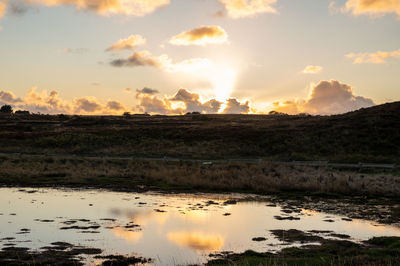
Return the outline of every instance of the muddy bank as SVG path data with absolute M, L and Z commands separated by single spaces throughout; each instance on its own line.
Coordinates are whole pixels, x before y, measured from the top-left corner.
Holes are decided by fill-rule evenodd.
M 0 264 L 3 265 L 81 265 L 92 264 L 95 260 L 97 265 L 102 265 L 106 266 L 111 265 L 132 265 L 148 263 L 152 261 L 151 259 L 131 256 L 113 255 L 100 255 L 103 251 L 97 248 L 91 248 L 79 246 L 75 246 L 66 242 L 55 242 L 50 244 L 52 245 L 42 247 L 36 251 L 25 247 L 5 247 L 0 250 Z

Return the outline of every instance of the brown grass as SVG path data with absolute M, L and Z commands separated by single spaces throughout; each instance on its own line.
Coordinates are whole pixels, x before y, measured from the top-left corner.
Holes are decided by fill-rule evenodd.
M 284 191 L 300 191 L 330 193 L 351 194 L 385 195 L 400 196 L 400 177 L 389 173 L 367 174 L 363 173 L 333 170 L 325 167 L 295 166 L 281 165 L 265 162 L 255 164 L 241 163 L 233 163 L 215 164 L 207 166 L 200 163 L 127 160 L 62 158 L 18 156 L 20 157 L 0 157 L 0 183 L 4 184 L 33 185 L 81 185 L 111 187 L 126 189 L 144 185 L 151 188 L 224 191 L 248 191 L 262 193 Z

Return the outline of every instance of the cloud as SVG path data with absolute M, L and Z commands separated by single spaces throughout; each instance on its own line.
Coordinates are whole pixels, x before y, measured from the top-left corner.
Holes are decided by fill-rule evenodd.
M 14 0 L 9 3 L 8 10 L 9 13 L 16 16 L 21 16 L 28 12 L 29 10 L 33 9 L 32 5 L 29 4 L 28 1 L 24 0 Z
M 227 104 L 226 107 L 223 111 L 224 114 L 245 114 L 249 112 L 250 110 L 249 103 L 248 101 L 242 104 L 237 99 L 231 98 L 227 100 Z
M 71 113 L 72 109 L 72 105 L 69 103 L 63 100 L 58 97 L 58 92 L 53 90 L 48 94 L 46 90 L 40 91 L 42 92 L 37 92 L 37 87 L 33 87 L 29 90 L 24 98 L 23 103 L 17 105 L 18 108 L 28 110 L 32 112 L 36 112 L 52 114 L 61 113 Z
M 177 93 L 172 97 L 166 96 L 162 98 L 152 95 L 137 93 L 137 98 L 139 99 L 139 103 L 137 107 L 140 112 L 163 114 L 184 114 L 188 112 L 197 112 L 205 114 L 210 114 L 223 113 L 230 114 L 249 113 L 251 109 L 248 101 L 244 103 L 240 103 L 237 99 L 232 98 L 222 102 L 215 99 L 209 99 L 202 102 L 199 94 L 191 92 L 186 89 L 179 89 Z
M 224 6 L 228 16 L 232 18 L 237 18 L 252 17 L 258 14 L 265 13 L 278 13 L 278 11 L 271 5 L 276 4 L 277 0 L 219 0 Z
M 86 48 L 67 48 L 65 49 L 64 49 L 63 53 L 68 54 L 83 54 L 88 52 L 90 50 Z
M 345 5 L 343 9 L 344 12 L 349 12 L 356 16 L 360 15 L 381 16 L 390 13 L 394 13 L 400 16 L 400 0 L 348 0 Z
M 138 89 L 135 91 L 139 94 L 144 94 L 153 95 L 159 93 L 159 91 L 158 90 L 146 87 L 142 88 L 144 89 Z
M 218 113 L 231 114 L 262 113 L 252 108 L 250 101 L 243 101 L 233 98 L 224 101 L 220 101 L 214 98 L 206 99 L 202 99 L 201 95 L 190 91 L 186 89 L 179 89 L 176 94 L 169 96 L 168 95 L 160 97 L 155 94 L 159 91 L 146 87 L 136 91 L 136 95 L 137 105 L 135 111 L 143 113 L 174 115 L 184 114 L 188 112 L 199 112 L 205 114 L 213 114 Z M 11 92 L 7 91 L 0 91 L 0 104 L 9 104 L 13 106 L 15 110 L 21 109 L 36 113 L 57 114 L 61 113 L 68 114 L 101 115 L 119 115 L 128 110 L 124 105 L 117 101 L 113 100 L 109 100 L 104 104 L 94 97 L 81 97 L 68 101 L 60 98 L 58 92 L 54 90 L 49 93 L 45 90 L 39 91 L 34 87 L 28 90 L 28 91 L 23 99 L 16 96 Z M 305 113 L 325 115 L 343 113 L 375 105 L 371 99 L 355 95 L 354 90 L 351 86 L 335 80 L 321 81 L 317 84 L 312 86 L 308 99 L 298 100 L 274 101 L 270 109 L 275 111 L 291 114 Z
M 285 101 L 281 103 L 282 102 L 277 101 L 273 103 L 273 110 L 277 112 L 288 114 L 298 114 L 302 112 L 302 110 L 300 109 L 304 103 L 305 102 L 298 101 L 294 101 L 288 100 L 290 101 Z
M 51 6 L 70 5 L 75 6 L 79 10 L 89 10 L 101 15 L 105 15 L 120 14 L 136 16 L 144 16 L 153 12 L 158 9 L 166 6 L 170 4 L 170 0 L 25 0 L 29 3 L 40 4 L 47 6 Z
M 75 105 L 74 110 L 79 113 L 82 111 L 88 113 L 96 113 L 94 112 L 99 111 L 102 109 L 102 105 L 93 97 L 85 97 L 83 98 L 75 99 L 74 102 Z
M 164 71 L 172 73 L 181 72 L 192 73 L 192 74 L 206 69 L 211 66 L 212 62 L 210 60 L 203 58 L 195 58 L 187 59 L 177 63 L 173 63 L 171 58 L 170 58 L 165 54 L 158 56 L 153 56 L 150 52 L 146 51 L 140 51 L 132 53 L 134 54 L 127 58 L 121 58 L 110 61 L 110 65 L 117 67 L 129 67 L 148 66 L 158 68 Z
M 219 26 L 201 26 L 191 30 L 183 32 L 177 35 L 172 37 L 169 42 L 170 44 L 182 46 L 195 45 L 199 45 L 203 46 L 209 44 L 220 44 L 227 43 L 228 39 L 228 36 L 225 30 Z
M 375 105 L 371 99 L 354 95 L 354 89 L 349 85 L 341 83 L 335 80 L 329 81 L 322 81 L 312 87 L 312 89 L 309 98 L 305 100 L 287 101 L 282 103 L 278 102 L 274 102 L 274 110 L 280 112 L 291 114 L 301 113 L 320 114 L 334 114 L 343 113 L 356 110 L 365 107 L 369 107 Z
M 353 88 L 349 85 L 341 83 L 338 81 L 332 80 L 330 81 L 322 81 L 313 88 L 310 96 L 305 105 L 306 112 L 315 113 L 341 113 L 355 110 L 364 107 L 369 107 L 375 105 L 373 101 L 370 99 L 359 96 L 355 96 L 353 93 Z
M 170 102 L 166 99 L 160 99 L 156 96 L 142 95 L 138 95 L 139 101 L 137 108 L 139 112 L 146 113 L 167 114 L 178 114 L 182 113 L 178 110 L 174 110 L 171 106 Z
M 106 105 L 106 108 L 112 111 L 125 111 L 126 109 L 122 104 L 117 101 L 108 101 Z
M 12 93 L 14 92 L 6 91 L 0 91 L 0 103 L 1 105 L 8 104 L 13 104 L 17 103 L 22 102 L 22 99 L 17 97 Z
M 203 103 L 200 102 L 200 98 L 199 94 L 193 93 L 190 92 L 184 89 L 180 89 L 176 94 L 171 100 L 172 101 L 179 101 L 185 104 L 185 108 L 184 111 L 187 112 L 213 113 L 218 113 L 219 110 L 222 104 L 222 103 L 214 99 L 212 99 Z
M 126 88 L 125 87 L 124 92 L 129 93 L 133 92 L 132 91 L 131 88 Z
M 110 64 L 113 66 L 117 67 L 130 66 L 128 67 L 143 66 L 148 66 L 160 68 L 163 67 L 164 63 L 165 57 L 162 56 L 158 57 L 152 56 L 151 52 L 145 51 L 141 51 L 137 52 L 134 52 L 134 54 L 126 59 L 118 59 L 112 60 Z
M 392 58 L 400 58 L 400 50 L 395 50 L 397 51 L 388 52 L 380 51 L 373 53 L 350 53 L 345 56 L 348 58 L 353 59 L 353 64 L 360 64 L 364 63 L 379 64 L 385 63 L 387 59 Z
M 249 101 L 243 104 L 236 99 L 230 99 L 225 102 L 222 102 L 215 99 L 210 99 L 202 101 L 199 94 L 191 92 L 186 89 L 179 89 L 175 95 L 171 97 L 165 96 L 162 98 L 153 95 L 137 93 L 137 97 L 139 101 L 137 108 L 140 112 L 145 112 L 153 114 L 184 114 L 188 112 L 197 112 L 205 114 L 228 113 L 250 113 Z
M 127 109 L 122 104 L 117 101 L 111 100 L 104 105 L 94 97 L 83 97 L 68 101 L 60 98 L 57 91 L 53 90 L 48 93 L 46 90 L 38 91 L 37 87 L 33 87 L 27 91 L 27 93 L 23 99 L 16 97 L 12 92 L 6 91 L 0 91 L 0 104 L 10 104 L 16 109 L 20 109 L 27 110 L 33 113 L 56 114 L 64 113 L 65 114 L 120 114 Z
M 323 69 L 323 67 L 319 66 L 308 65 L 302 72 L 306 74 L 315 74 L 321 72 Z
M 8 1 L 0 1 L 0 18 L 2 18 L 6 13 L 7 5 Z
M 145 45 L 146 43 L 146 39 L 140 35 L 130 35 L 128 38 L 119 40 L 108 48 L 105 50 L 108 51 L 129 50 L 133 50 L 134 49 L 138 46 Z

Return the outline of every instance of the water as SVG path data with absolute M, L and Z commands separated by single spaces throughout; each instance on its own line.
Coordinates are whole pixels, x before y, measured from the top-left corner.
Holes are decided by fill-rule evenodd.
M 224 201 L 233 197 L 239 198 L 244 196 L 225 194 L 193 194 L 175 195 L 151 193 L 125 193 L 96 190 L 27 189 L 23 192 L 16 188 L 0 188 L 0 240 L 0 247 L 12 242 L 17 246 L 38 249 L 56 241 L 63 241 L 71 244 L 104 249 L 104 254 L 138 255 L 148 258 L 153 258 L 156 265 L 169 265 L 201 263 L 206 261 L 210 253 L 225 251 L 242 252 L 249 249 L 261 252 L 277 250 L 285 246 L 271 234 L 269 230 L 277 229 L 320 230 L 330 230 L 336 233 L 350 235 L 352 241 L 361 241 L 376 236 L 400 236 L 400 228 L 362 220 L 343 221 L 343 216 L 332 215 L 304 209 L 289 215 L 300 218 L 300 220 L 277 220 L 273 216 L 287 216 L 280 206 L 267 206 L 268 202 L 239 202 L 234 205 L 223 205 Z M 258 242 L 251 240 L 255 237 L 266 237 L 266 241 Z M 88 262 L 95 263 L 95 259 L 88 257 Z M 21 229 L 30 229 L 25 234 Z M 3 240 L 8 237 L 14 237 L 15 239 Z M 329 219 L 335 222 L 325 222 Z

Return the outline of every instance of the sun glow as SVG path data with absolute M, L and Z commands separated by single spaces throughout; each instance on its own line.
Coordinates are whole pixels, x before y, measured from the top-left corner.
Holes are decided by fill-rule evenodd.
M 220 67 L 222 68 L 217 67 L 212 73 L 211 72 L 209 78 L 213 86 L 215 97 L 218 101 L 223 101 L 227 100 L 230 96 L 233 90 L 236 78 L 236 72 L 234 69 L 226 67 Z
M 189 74 L 200 78 L 208 81 L 212 87 L 213 93 L 213 98 L 219 101 L 223 102 L 227 100 L 230 96 L 233 91 L 236 79 L 237 72 L 235 68 L 228 66 L 225 64 L 219 64 L 207 59 L 194 59 L 190 60 L 187 60 L 180 63 L 169 66 L 168 72 L 179 72 Z

